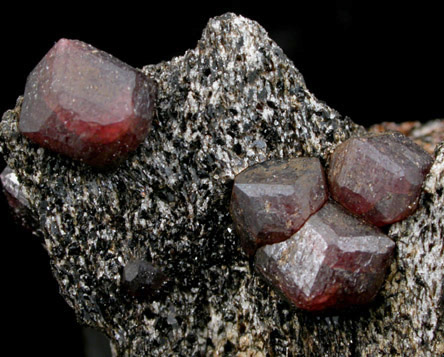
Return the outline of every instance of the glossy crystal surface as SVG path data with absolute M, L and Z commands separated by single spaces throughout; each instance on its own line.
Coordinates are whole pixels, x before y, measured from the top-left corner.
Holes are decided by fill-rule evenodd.
M 105 166 L 119 161 L 136 148 L 145 138 L 151 125 L 154 107 L 155 91 L 154 82 L 139 71 L 108 54 L 80 41 L 74 40 L 60 39 L 44 57 L 28 77 L 20 116 L 19 127 L 20 131 L 33 141 L 44 147 L 94 166 Z
M 332 155 L 328 175 L 329 186 L 332 197 L 355 215 L 359 215 L 369 222 L 378 226 L 390 224 L 405 218 L 415 211 L 418 203 L 423 181 L 433 162 L 432 157 L 425 151 L 402 134 L 395 132 L 358 138 L 352 138 L 338 146 Z
M 271 160 L 249 167 L 236 176 L 233 188 L 231 202 L 231 213 L 244 250 L 251 255 L 262 245 L 278 242 L 288 238 L 300 228 L 308 218 L 322 206 L 327 199 L 327 188 L 325 176 L 320 161 L 316 158 L 299 157 L 287 160 Z
M 258 249 L 255 258 L 255 267 L 265 278 L 270 283 L 299 308 L 310 311 L 342 308 L 346 306 L 364 304 L 370 302 L 376 295 L 384 280 L 387 268 L 390 263 L 395 244 L 385 235 L 377 229 L 350 215 L 339 205 L 329 201 L 318 212 L 311 216 L 300 230 L 289 239 L 279 243 L 264 246 Z

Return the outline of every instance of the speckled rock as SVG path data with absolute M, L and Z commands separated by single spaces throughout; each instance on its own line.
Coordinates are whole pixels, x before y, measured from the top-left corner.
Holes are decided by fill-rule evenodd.
M 372 306 L 354 313 L 335 316 L 314 316 L 299 312 L 273 292 L 254 271 L 234 234 L 228 208 L 233 177 L 249 165 L 268 159 L 305 155 L 318 157 L 324 162 L 338 143 L 353 135 L 361 135 L 365 130 L 326 105 L 309 92 L 300 73 L 257 23 L 232 13 L 210 20 L 197 47 L 174 59 L 142 69 L 158 83 L 157 115 L 153 121 L 153 130 L 133 155 L 114 172 L 95 172 L 79 163 L 58 157 L 32 144 L 18 133 L 17 126 L 21 100 L 14 110 L 6 112 L 0 126 L 0 145 L 2 154 L 24 188 L 32 211 L 38 219 L 53 270 L 62 294 L 81 322 L 104 332 L 111 340 L 115 356 L 201 356 L 222 355 L 253 356 L 286 356 L 327 355 L 334 356 L 402 354 L 406 356 L 435 355 L 444 352 L 442 316 L 443 276 L 444 145 L 439 146 L 435 162 L 425 184 L 426 190 L 416 214 L 390 228 L 389 234 L 397 243 L 397 253 L 389 277 Z M 125 295 L 121 288 L 121 273 L 126 263 L 135 257 L 142 257 L 159 264 L 170 280 L 154 300 L 136 301 Z

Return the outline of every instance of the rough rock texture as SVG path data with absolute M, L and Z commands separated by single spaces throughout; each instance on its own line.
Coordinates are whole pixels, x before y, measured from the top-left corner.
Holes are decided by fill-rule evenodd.
M 97 173 L 82 165 L 56 156 L 32 144 L 18 133 L 17 124 L 21 100 L 14 110 L 6 112 L 0 126 L 1 151 L 8 164 L 17 174 L 34 214 L 38 217 L 53 271 L 65 299 L 75 311 L 80 322 L 101 330 L 109 336 L 116 356 L 200 356 L 223 355 L 254 356 L 341 356 L 401 353 L 406 356 L 437 355 L 444 352 L 443 301 L 444 253 L 443 230 L 444 144 L 438 148 L 436 160 L 426 181 L 426 191 L 419 208 L 414 215 L 390 228 L 390 235 L 398 245 L 390 275 L 374 304 L 351 315 L 315 316 L 296 311 L 263 282 L 241 250 L 228 211 L 233 176 L 248 166 L 267 159 L 304 155 L 318 156 L 324 161 L 337 144 L 352 135 L 360 135 L 365 131 L 317 99 L 307 90 L 300 73 L 257 23 L 232 13 L 210 20 L 196 49 L 187 51 L 184 56 L 144 68 L 159 84 L 158 110 L 151 133 L 134 154 L 116 170 L 108 173 Z M 144 303 L 125 297 L 121 289 L 121 273 L 126 262 L 143 256 L 162 267 L 171 280 L 155 300 Z

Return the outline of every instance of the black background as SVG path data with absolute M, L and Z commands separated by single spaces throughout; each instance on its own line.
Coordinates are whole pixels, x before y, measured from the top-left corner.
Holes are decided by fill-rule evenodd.
M 0 22 L 1 60 L 1 89 L 0 112 L 14 107 L 16 98 L 23 93 L 27 75 L 56 41 L 62 37 L 80 39 L 110 53 L 135 67 L 157 62 L 181 55 L 189 48 L 194 48 L 209 18 L 230 11 L 240 14 L 258 21 L 291 59 L 304 76 L 308 87 L 315 95 L 343 114 L 364 125 L 385 121 L 424 121 L 444 117 L 443 97 L 444 63 L 440 51 L 443 44 L 444 30 L 442 13 L 438 7 L 423 1 L 420 5 L 379 5 L 372 1 L 368 7 L 361 2 L 349 0 L 327 1 L 306 1 L 249 3 L 241 1 L 231 1 L 203 7 L 197 3 L 183 2 L 178 6 L 172 2 L 156 3 L 147 1 L 136 4 L 129 1 L 110 3 L 55 2 L 51 5 L 12 5 L 2 10 Z M 14 356 L 42 355 L 47 356 L 84 356 L 81 328 L 76 324 L 74 315 L 59 295 L 57 285 L 51 276 L 48 258 L 38 239 L 15 227 L 9 217 L 6 202 L 1 200 L 2 247 L 2 266 L 3 324 L 7 331 L 3 336 L 4 350 L 12 349 Z

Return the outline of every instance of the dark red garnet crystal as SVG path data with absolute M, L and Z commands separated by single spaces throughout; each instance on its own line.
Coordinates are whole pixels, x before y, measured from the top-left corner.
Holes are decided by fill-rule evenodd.
M 390 263 L 395 244 L 377 229 L 350 215 L 339 204 L 327 202 L 319 211 L 309 218 L 302 228 L 289 239 L 279 243 L 264 246 L 258 249 L 255 258 L 256 269 L 273 285 L 298 307 L 305 310 L 314 311 L 368 303 L 376 295 L 384 280 L 387 268 Z
M 153 81 L 137 70 L 108 54 L 80 41 L 74 40 L 60 39 L 44 57 L 28 77 L 20 117 L 19 130 L 31 140 L 44 147 L 94 166 L 102 167 L 120 162 L 130 152 L 136 149 L 145 138 L 150 128 L 154 109 L 155 85 Z
M 332 197 L 352 213 L 361 217 L 377 226 L 383 226 L 404 219 L 416 209 L 424 179 L 432 164 L 432 157 L 412 141 L 400 133 L 394 132 L 370 136 L 350 139 L 338 146 L 331 157 L 328 179 Z
M 327 199 L 327 186 L 322 166 L 318 158 L 301 157 L 287 160 L 271 160 L 253 166 L 245 170 L 235 177 L 231 202 L 231 213 L 244 250 L 252 256 L 259 246 L 279 242 L 288 238 L 298 230 L 310 216 L 322 206 Z

